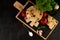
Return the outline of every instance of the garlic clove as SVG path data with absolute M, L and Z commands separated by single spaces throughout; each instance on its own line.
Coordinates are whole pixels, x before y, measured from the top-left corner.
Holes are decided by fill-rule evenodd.
M 31 36 L 32 38 L 33 34 L 33 33 L 29 31 L 29 36 Z
M 39 35 L 42 36 L 43 31 L 41 30 L 39 30 Z
M 59 5 L 57 3 L 54 8 L 54 9 L 58 10 L 59 9 Z

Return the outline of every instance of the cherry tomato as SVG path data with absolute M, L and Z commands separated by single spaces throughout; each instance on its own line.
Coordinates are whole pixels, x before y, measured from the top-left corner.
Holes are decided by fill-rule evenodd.
M 47 23 L 48 19 L 46 18 L 42 18 L 40 21 L 41 24 L 44 25 Z
M 26 15 L 25 10 L 24 12 L 23 10 L 21 14 L 25 19 Z
M 47 13 L 45 12 L 43 12 L 43 17 L 46 17 L 47 15 Z

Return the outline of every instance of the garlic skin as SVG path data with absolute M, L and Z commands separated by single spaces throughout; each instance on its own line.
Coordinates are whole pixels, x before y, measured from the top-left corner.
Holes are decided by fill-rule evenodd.
M 33 35 L 33 33 L 29 31 L 29 36 L 32 37 Z
M 60 9 L 59 8 L 59 5 L 57 3 L 54 8 L 56 10 Z

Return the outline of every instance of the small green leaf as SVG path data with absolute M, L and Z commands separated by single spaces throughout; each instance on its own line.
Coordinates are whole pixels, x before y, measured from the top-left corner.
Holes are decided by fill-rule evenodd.
M 37 29 L 38 30 L 46 28 L 45 26 L 38 26 Z

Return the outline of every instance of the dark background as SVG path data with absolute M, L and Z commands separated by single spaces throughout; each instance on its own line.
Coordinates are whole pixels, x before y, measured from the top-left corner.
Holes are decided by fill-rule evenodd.
M 16 19 L 15 16 L 18 12 L 18 10 L 17 9 L 13 7 L 13 4 L 16 0 L 0 0 L 0 40 L 43 40 L 43 39 L 39 37 L 34 33 L 34 36 L 32 37 L 31 38 L 28 34 L 28 32 L 26 28 L 24 28 L 23 24 Z M 48 39 L 49 40 L 60 40 L 60 9 L 54 12 L 55 14 L 52 16 L 55 17 L 59 22 L 59 23 L 55 30 L 54 31 Z M 56 1 L 60 6 L 60 0 L 55 0 Z M 20 3 L 20 1 L 23 3 L 24 3 L 24 1 L 22 2 L 22 1 L 23 0 L 18 0 Z M 35 4 L 34 0 L 32 0 L 34 2 Z

